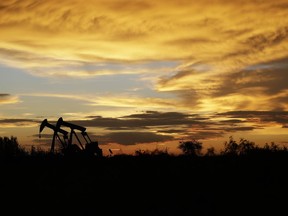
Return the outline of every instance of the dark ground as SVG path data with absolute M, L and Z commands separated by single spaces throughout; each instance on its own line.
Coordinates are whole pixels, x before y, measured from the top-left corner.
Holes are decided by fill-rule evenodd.
M 70 159 L 32 158 L 21 158 L 2 161 L 0 166 L 1 172 L 1 208 L 6 215 L 79 215 L 83 216 L 102 215 L 133 215 L 137 216 L 202 215 L 288 215 L 288 155 L 242 156 L 217 156 L 193 158 L 182 156 L 117 156 L 109 158 L 100 158 L 74 160 Z

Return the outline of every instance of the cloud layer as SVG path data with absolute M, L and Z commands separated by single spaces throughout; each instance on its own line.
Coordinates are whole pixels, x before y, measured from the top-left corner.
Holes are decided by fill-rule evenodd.
M 36 76 L 49 77 L 65 77 L 86 78 L 97 76 L 119 74 L 150 74 L 152 69 L 155 83 L 155 90 L 160 92 L 167 91 L 172 92 L 182 99 L 182 103 L 186 106 L 193 106 L 203 111 L 210 111 L 218 107 L 224 111 L 235 109 L 287 109 L 287 89 L 284 85 L 287 66 L 288 27 L 287 0 L 269 1 L 248 1 L 238 0 L 231 2 L 224 0 L 211 1 L 207 0 L 198 2 L 185 0 L 177 1 L 161 1 L 142 0 L 136 1 L 90 0 L 83 2 L 66 0 L 59 2 L 55 0 L 42 1 L 24 0 L 22 1 L 6 1 L 0 3 L 0 27 L 1 33 L 0 54 L 2 63 L 21 68 Z M 151 68 L 141 68 L 143 62 L 156 62 L 163 61 L 179 61 L 178 66 L 171 68 L 167 68 L 156 71 Z M 275 85 L 281 79 L 282 86 Z M 285 63 L 279 69 L 278 64 Z
M 92 136 L 98 138 L 101 144 L 116 143 L 124 145 L 133 145 L 141 143 L 149 143 L 171 141 L 175 141 L 185 139 L 194 139 L 207 140 L 234 134 L 236 132 L 259 130 L 273 126 L 274 127 L 283 128 L 287 126 L 288 122 L 288 112 L 280 111 L 238 111 L 233 112 L 217 113 L 213 115 L 204 115 L 173 112 L 167 112 L 148 111 L 140 113 L 116 118 L 107 118 L 99 116 L 86 116 L 86 120 L 72 120 L 68 122 L 88 128 L 93 131 L 97 131 L 96 133 L 92 132 Z M 51 121 L 52 124 L 56 124 L 56 121 Z
M 99 112 L 99 116 L 89 116 L 85 119 L 74 117 L 75 122 L 90 127 L 99 127 L 103 130 L 101 136 L 103 141 L 124 143 L 129 131 L 131 138 L 126 144 L 147 143 L 193 137 L 202 139 L 219 137 L 231 132 L 246 132 L 272 126 L 287 128 L 288 94 L 288 48 L 288 5 L 287 0 L 272 1 L 268 0 L 234 0 L 203 0 L 199 1 L 183 0 L 134 0 L 88 0 L 84 2 L 79 0 L 48 0 L 44 1 L 26 0 L 19 1 L 7 0 L 0 2 L 0 65 L 9 65 L 0 74 L 0 78 L 9 73 L 9 67 L 19 69 L 38 79 L 49 80 L 45 88 L 32 91 L 15 92 L 13 88 L 1 89 L 0 106 L 8 107 L 0 124 L 9 127 L 14 124 L 36 124 L 22 119 L 24 114 L 15 115 L 9 108 L 9 104 L 18 104 L 23 101 L 23 105 L 16 108 L 24 113 L 33 112 L 39 114 L 42 110 L 35 105 L 49 111 L 39 115 L 48 116 L 61 110 L 61 114 L 76 112 L 84 114 Z M 99 88 L 102 77 L 121 75 L 121 85 L 111 81 L 116 88 L 105 90 Z M 79 103 L 84 110 L 71 110 L 71 105 L 58 104 L 62 99 L 71 104 Z M 138 89 L 130 90 L 124 88 L 128 82 L 142 83 Z M 40 97 L 56 103 L 47 103 L 47 107 L 36 102 Z M 75 86 L 75 80 L 82 83 L 80 91 Z M 89 88 L 84 85 L 95 81 L 95 86 Z M 107 111 L 113 112 L 113 117 L 102 114 Z M 145 110 L 140 114 L 135 114 L 138 109 Z M 9 120 L 9 115 L 13 116 L 16 120 Z M 69 86 L 72 77 L 74 82 Z
M 185 0 L 177 1 L 167 1 L 161 0 L 156 2 L 151 0 L 135 1 L 87 0 L 84 5 L 81 1 L 72 1 L 65 0 L 60 3 L 54 0 L 42 1 L 25 0 L 21 1 L 7 1 L 0 3 L 1 17 L 0 21 L 1 37 L 0 53 L 9 61 L 19 61 L 21 66 L 34 67 L 59 67 L 74 64 L 80 64 L 90 62 L 161 60 L 173 59 L 186 60 L 191 64 L 197 62 L 215 67 L 212 71 L 229 71 L 234 68 L 286 56 L 286 51 L 283 46 L 287 43 L 287 14 L 283 8 L 288 3 L 284 0 L 279 0 L 275 2 L 267 1 L 248 1 L 238 0 L 231 2 L 224 0 L 211 1 L 207 0 L 199 2 Z

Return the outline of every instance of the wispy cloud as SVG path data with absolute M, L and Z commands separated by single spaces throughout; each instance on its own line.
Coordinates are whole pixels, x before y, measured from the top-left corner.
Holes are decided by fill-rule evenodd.
M 143 97 L 135 95 L 128 94 L 122 93 L 124 94 L 111 94 L 113 93 L 99 95 L 87 94 L 72 94 L 38 93 L 22 93 L 18 95 L 21 96 L 42 97 L 67 98 L 65 99 L 77 100 L 81 101 L 86 102 L 87 105 L 92 106 L 96 106 L 119 107 L 127 107 L 125 108 L 133 107 L 135 108 L 140 106 L 144 109 L 157 108 L 162 108 L 166 109 L 170 107 L 172 108 L 177 106 L 177 100 L 175 99 L 160 98 L 152 97 Z
M 39 122 L 35 120 L 27 119 L 0 119 L 0 122 L 1 128 L 15 128 L 20 127 L 18 128 L 29 127 L 33 127 L 38 126 Z
M 20 101 L 19 97 L 8 94 L 1 94 L 0 92 L 0 105 L 5 104 L 12 104 L 19 103 Z
M 256 123 L 276 123 L 286 125 L 288 122 L 288 112 L 286 111 L 229 111 L 231 112 L 226 112 L 217 114 L 217 115 L 222 116 L 224 116 L 230 118 L 246 119 L 246 121 L 248 121 Z
M 115 143 L 125 145 L 134 145 L 142 143 L 150 144 L 149 143 L 161 142 L 170 141 L 174 139 L 173 136 L 157 134 L 152 132 L 137 132 L 134 131 L 130 132 L 113 132 L 102 136 L 98 136 L 98 139 L 105 141 L 101 143 Z

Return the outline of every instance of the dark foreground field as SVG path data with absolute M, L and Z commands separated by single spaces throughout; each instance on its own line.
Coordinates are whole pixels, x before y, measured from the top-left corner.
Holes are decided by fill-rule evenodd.
M 257 156 L 219 156 L 199 157 L 195 158 L 182 156 L 117 156 L 98 159 L 80 159 L 76 160 L 61 158 L 19 158 L 1 161 L 1 211 L 6 213 L 2 215 L 84 215 L 133 215 L 137 216 L 176 215 L 257 215 L 265 214 L 270 215 L 288 215 L 288 155 L 272 154 Z

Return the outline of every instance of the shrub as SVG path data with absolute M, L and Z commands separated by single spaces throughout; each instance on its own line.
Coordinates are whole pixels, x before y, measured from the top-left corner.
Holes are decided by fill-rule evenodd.
M 195 156 L 199 156 L 201 155 L 202 147 L 203 149 L 202 144 L 202 143 L 196 140 L 191 140 L 189 141 L 180 141 L 179 144 L 178 148 L 182 150 L 182 152 L 186 155 Z
M 26 154 L 26 152 L 19 144 L 16 137 L 12 136 L 10 138 L 8 137 L 0 137 L 0 155 L 6 157 L 18 156 Z

